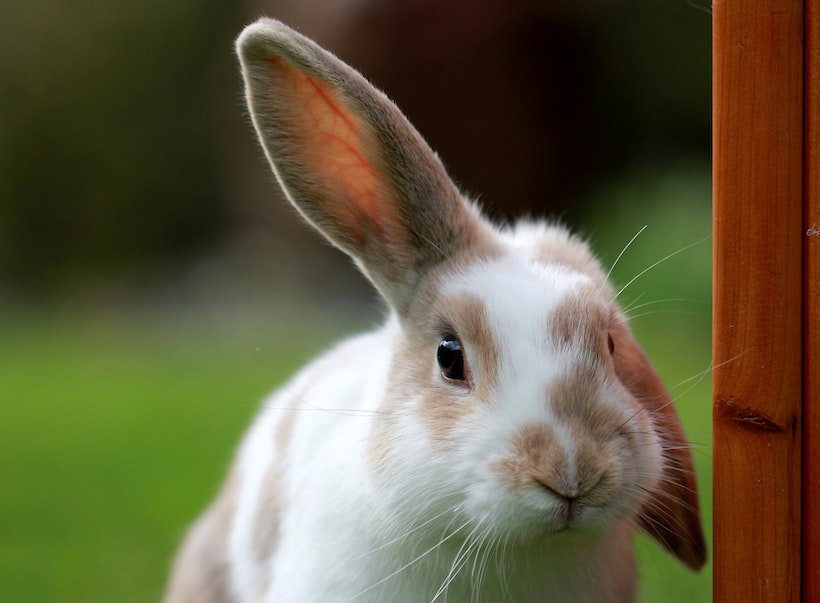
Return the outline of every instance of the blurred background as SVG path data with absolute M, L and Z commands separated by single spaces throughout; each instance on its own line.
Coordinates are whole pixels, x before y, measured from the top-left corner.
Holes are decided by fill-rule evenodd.
M 384 312 L 372 291 L 344 257 L 303 226 L 281 197 L 251 131 L 231 44 L 242 27 L 262 14 L 282 19 L 355 66 L 396 101 L 444 161 L 454 179 L 498 221 L 522 215 L 558 217 L 589 238 L 607 266 L 644 225 L 648 226 L 611 273 L 622 286 L 652 264 L 673 255 L 628 286 L 622 298 L 634 317 L 633 327 L 677 399 L 698 463 L 707 529 L 711 534 L 710 327 L 710 17 L 707 3 L 696 0 L 146 0 L 139 2 L 5 0 L 0 15 L 0 601 L 122 602 L 159 600 L 172 556 L 186 526 L 212 497 L 260 398 L 335 338 L 377 323 Z M 640 542 L 644 601 L 710 601 L 711 569 L 695 577 L 680 568 L 652 543 Z

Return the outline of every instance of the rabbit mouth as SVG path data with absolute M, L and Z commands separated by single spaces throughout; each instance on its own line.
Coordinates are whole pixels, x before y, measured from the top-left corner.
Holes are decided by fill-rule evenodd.
M 549 533 L 553 534 L 557 534 L 581 530 L 588 530 L 597 525 L 601 509 L 595 506 L 590 505 L 577 499 L 563 499 L 555 509 L 548 513 L 546 521 Z
M 554 506 L 548 513 L 547 518 L 553 532 L 560 532 L 585 523 L 590 514 L 590 506 L 584 501 L 582 496 L 572 493 L 566 493 L 558 490 L 548 483 L 539 479 L 535 479 L 536 486 L 540 488 Z
M 583 496 L 573 498 L 533 489 L 527 493 L 518 493 L 511 496 L 504 496 L 487 507 L 486 502 L 472 508 L 477 511 L 477 506 L 483 508 L 483 512 L 475 512 L 474 517 L 493 517 L 494 529 L 512 542 L 524 543 L 550 540 L 558 535 L 591 534 L 610 531 L 615 524 L 619 523 L 622 515 L 612 502 L 601 504 L 589 501 Z M 469 506 L 466 510 L 470 517 Z

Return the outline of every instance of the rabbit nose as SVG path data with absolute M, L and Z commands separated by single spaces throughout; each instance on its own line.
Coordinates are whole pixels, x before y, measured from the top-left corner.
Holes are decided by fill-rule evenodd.
M 611 494 L 610 477 L 615 467 L 602 453 L 599 445 L 587 438 L 563 436 L 555 427 L 543 425 L 530 425 L 520 431 L 512 453 L 496 466 L 499 471 L 509 483 L 516 487 L 530 488 L 536 486 L 544 491 L 553 499 L 566 502 L 572 508 L 582 504 L 604 504 Z
M 582 518 L 586 509 L 591 505 L 599 504 L 603 501 L 596 490 L 605 478 L 602 474 L 591 479 L 566 480 L 559 477 L 556 479 L 534 478 L 540 488 L 548 493 L 552 499 L 556 500 L 559 504 L 555 512 L 556 516 L 563 522 L 569 524 Z
M 578 499 L 581 494 L 580 489 L 576 488 L 571 490 L 558 487 L 552 485 L 545 480 L 536 478 L 536 483 L 552 497 L 557 499 L 561 504 L 557 513 L 565 523 L 569 523 L 576 519 L 579 513 L 579 503 Z
M 551 479 L 544 477 L 535 477 L 535 482 L 542 488 L 548 492 L 553 496 L 569 502 L 570 504 L 593 490 L 602 479 L 600 476 L 592 480 L 576 480 L 570 483 L 569 481 L 565 482 L 560 479 Z

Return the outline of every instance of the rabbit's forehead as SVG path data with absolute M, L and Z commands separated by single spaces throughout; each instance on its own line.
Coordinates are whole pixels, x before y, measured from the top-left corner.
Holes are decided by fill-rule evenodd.
M 481 315 L 485 328 L 495 331 L 501 336 L 505 334 L 519 338 L 523 335 L 540 339 L 548 332 L 561 339 L 567 339 L 567 333 L 583 329 L 605 329 L 610 305 L 591 277 L 560 264 L 546 264 L 511 254 L 474 264 L 445 279 L 441 296 L 457 305 L 458 299 L 470 299 L 471 306 L 482 308 Z

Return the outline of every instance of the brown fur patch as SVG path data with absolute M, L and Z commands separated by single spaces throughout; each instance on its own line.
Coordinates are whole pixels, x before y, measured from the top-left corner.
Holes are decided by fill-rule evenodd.
M 551 408 L 557 420 L 568 427 L 578 436 L 586 434 L 596 441 L 607 441 L 618 435 L 619 426 L 624 422 L 624 414 L 619 408 L 602 402 L 601 397 L 606 377 L 602 371 L 596 371 L 588 366 L 580 365 L 578 370 L 557 378 L 552 382 L 547 393 Z
M 610 329 L 610 310 L 589 292 L 582 292 L 578 295 L 568 298 L 550 313 L 548 329 L 554 342 L 568 350 L 574 361 L 566 368 L 566 373 L 554 379 L 547 394 L 552 408 L 558 419 L 570 425 L 576 424 L 579 431 L 591 431 L 597 439 L 611 437 L 619 422 L 623 420 L 618 410 L 602 404 L 600 398 L 607 379 L 615 379 L 614 363 L 609 350 L 608 336 Z
M 454 325 L 465 349 L 465 354 L 474 358 L 477 362 L 470 366 L 469 384 L 479 390 L 478 394 L 487 393 L 498 384 L 499 354 L 499 349 L 488 320 L 485 304 L 480 298 L 470 295 L 453 299 L 448 304 L 446 314 L 453 318 Z
M 444 297 L 440 293 L 444 284 L 451 274 L 466 270 L 472 263 L 485 261 L 501 252 L 489 238 L 478 256 L 473 253 L 454 258 L 422 284 L 406 316 L 400 318 L 405 325 L 392 345 L 397 351 L 390 371 L 391 377 L 385 397 L 384 412 L 374 424 L 368 447 L 370 459 L 377 466 L 382 466 L 388 461 L 392 447 L 396 417 L 408 410 L 407 401 L 423 396 L 418 405 L 418 415 L 426 427 L 434 444 L 446 446 L 450 439 L 454 427 L 473 411 L 476 403 L 489 399 L 490 392 L 497 384 L 501 351 L 490 328 L 485 307 L 480 299 L 472 295 L 456 294 Z M 444 381 L 436 360 L 437 348 L 444 333 L 441 329 L 452 329 L 465 347 L 468 381 L 462 386 Z
M 255 527 L 252 544 L 254 555 L 260 562 L 268 559 L 274 550 L 278 539 L 282 511 L 281 506 L 280 489 L 285 466 L 283 458 L 290 442 L 297 413 L 295 410 L 282 410 L 283 415 L 277 424 L 274 437 L 275 449 L 274 460 L 268 468 L 263 481 L 260 492 L 260 498 L 256 512 Z
M 608 354 L 607 334 L 610 321 L 610 312 L 609 307 L 599 301 L 600 295 L 594 286 L 585 286 L 577 293 L 564 300 L 550 312 L 547 328 L 554 341 L 562 346 L 571 346 L 581 351 L 587 351 L 599 355 Z
M 172 568 L 171 578 L 164 599 L 164 603 L 229 603 L 233 600 L 229 583 L 229 562 L 227 556 L 228 540 L 238 495 L 239 485 L 239 477 L 233 469 L 216 499 L 190 530 Z
M 544 425 L 529 425 L 520 430 L 513 442 L 511 451 L 493 462 L 490 467 L 507 487 L 512 491 L 532 486 L 537 482 L 546 485 L 554 484 L 561 469 L 567 467 L 567 459 L 551 427 Z
M 484 302 L 475 296 L 458 294 L 450 298 L 440 299 L 436 306 L 436 313 L 450 324 L 460 341 L 464 350 L 466 381 L 462 384 L 445 382 L 435 360 L 439 337 L 425 337 L 423 341 L 417 341 L 418 348 L 410 357 L 417 359 L 419 367 L 415 376 L 418 381 L 419 391 L 428 391 L 419 407 L 419 416 L 427 427 L 433 442 L 447 443 L 455 426 L 461 422 L 463 417 L 471 413 L 475 403 L 489 398 L 491 390 L 497 386 L 500 352 L 488 320 Z
M 593 278 L 599 286 L 604 285 L 606 280 L 599 263 L 593 255 L 585 242 L 565 229 L 558 227 L 551 227 L 545 232 L 545 236 L 539 241 L 535 250 L 535 260 L 548 265 L 559 264 L 566 266 L 573 270 L 587 275 Z

